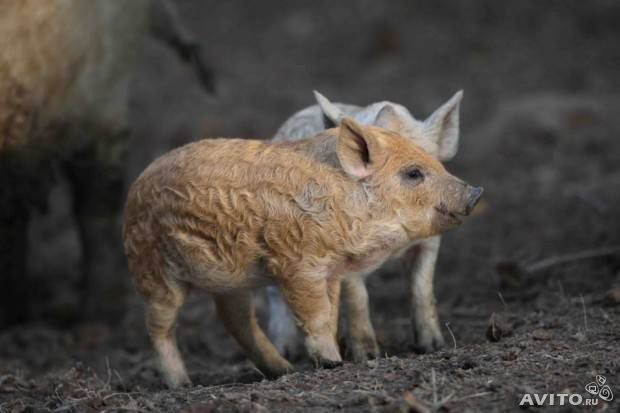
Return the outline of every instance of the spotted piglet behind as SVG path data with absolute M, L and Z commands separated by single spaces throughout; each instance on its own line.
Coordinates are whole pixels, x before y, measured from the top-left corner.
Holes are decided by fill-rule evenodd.
M 176 344 L 174 329 L 177 314 L 190 288 L 201 288 L 213 293 L 220 318 L 258 368 L 268 377 L 277 377 L 291 370 L 291 365 L 278 352 L 257 324 L 252 301 L 251 290 L 267 285 L 278 286 L 305 336 L 304 343 L 309 354 L 319 365 L 332 366 L 342 362 L 336 340 L 340 282 L 342 278 L 369 271 L 417 241 L 457 226 L 478 200 L 482 190 L 470 186 L 448 173 L 440 163 L 407 138 L 380 128 L 362 126 L 346 117 L 340 127 L 328 130 L 310 140 L 274 144 L 259 141 L 228 139 L 203 140 L 177 149 L 154 161 L 133 184 L 128 195 L 124 233 L 126 254 L 136 287 L 146 300 L 147 326 L 167 384 L 174 387 L 190 382 Z M 334 150 L 338 160 L 332 164 L 316 161 L 304 153 L 306 144 L 316 145 L 317 140 Z

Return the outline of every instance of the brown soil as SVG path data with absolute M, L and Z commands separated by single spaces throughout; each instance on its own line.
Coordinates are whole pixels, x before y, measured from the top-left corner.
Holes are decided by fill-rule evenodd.
M 0 332 L 0 412 L 181 411 L 425 411 L 515 411 L 524 393 L 586 393 L 584 387 L 598 375 L 605 376 L 617 398 L 588 409 L 619 411 L 620 385 L 620 254 L 609 251 L 600 256 L 578 259 L 577 252 L 620 246 L 620 119 L 619 78 L 620 8 L 616 1 L 544 3 L 479 1 L 446 3 L 398 1 L 320 2 L 182 2 L 182 16 L 200 37 L 218 75 L 219 97 L 210 99 L 195 86 L 196 80 L 157 42 L 149 41 L 136 83 L 135 131 L 129 175 L 132 179 L 156 154 L 199 136 L 269 136 L 290 113 L 311 103 L 311 91 L 314 87 L 333 99 L 361 103 L 387 99 L 405 104 L 419 117 L 427 114 L 455 91 L 464 87 L 461 149 L 448 169 L 485 189 L 485 197 L 472 220 L 444 237 L 435 287 L 448 348 L 434 354 L 418 355 L 412 352 L 407 281 L 388 271 L 369 280 L 373 320 L 385 357 L 362 365 L 347 364 L 332 370 L 320 370 L 300 361 L 298 372 L 274 381 L 263 380 L 217 321 L 210 297 L 196 293 L 183 311 L 178 338 L 195 387 L 169 392 L 161 385 L 144 329 L 140 304 L 135 298 L 125 318 L 114 325 L 59 323 L 59 316 L 78 301 L 70 287 L 77 277 L 78 244 L 74 224 L 69 217 L 66 187 L 60 185 L 52 194 L 49 213 L 37 217 L 32 232 L 32 271 L 46 293 L 37 305 L 38 320 Z M 542 259 L 569 254 L 569 259 L 536 269 Z M 568 405 L 542 408 L 583 411 L 589 408 Z M 109 305 L 120 305 L 113 296 Z

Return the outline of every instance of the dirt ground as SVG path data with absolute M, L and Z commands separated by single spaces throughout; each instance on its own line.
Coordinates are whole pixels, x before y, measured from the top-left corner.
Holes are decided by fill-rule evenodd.
M 333 411 L 489 412 L 518 410 L 524 393 L 577 393 L 588 399 L 584 386 L 602 374 L 617 397 L 592 407 L 570 405 L 540 408 L 551 411 L 620 411 L 620 165 L 620 24 L 620 4 L 613 0 L 521 2 L 350 1 L 222 2 L 193 0 L 179 3 L 183 20 L 197 33 L 218 76 L 218 96 L 206 96 L 196 85 L 196 79 L 157 40 L 148 41 L 136 78 L 133 108 L 134 130 L 128 179 L 133 179 L 156 155 L 183 143 L 206 136 L 269 137 L 290 114 L 312 103 L 312 88 L 335 100 L 361 104 L 386 99 L 404 104 L 422 118 L 459 89 L 465 89 L 461 122 L 461 145 L 457 157 L 447 165 L 452 172 L 485 189 L 484 199 L 466 225 L 444 236 L 437 271 L 436 292 L 447 348 L 433 354 L 414 354 L 409 317 L 408 281 L 387 270 L 369 280 L 373 321 L 385 357 L 362 365 L 349 364 L 330 370 L 317 369 L 300 360 L 299 371 L 274 381 L 264 380 L 217 321 L 210 297 L 196 292 L 184 310 L 179 325 L 179 342 L 195 387 L 174 391 L 165 390 L 157 373 L 143 324 L 140 301 L 134 296 L 125 317 L 113 325 L 89 323 L 69 324 L 61 320 L 78 294 L 70 288 L 78 276 L 79 247 L 62 178 L 51 194 L 49 212 L 36 218 L 31 231 L 31 271 L 48 292 L 40 301 L 37 320 L 0 331 L 0 412 Z M 110 305 L 123 305 L 116 297 L 109 297 Z

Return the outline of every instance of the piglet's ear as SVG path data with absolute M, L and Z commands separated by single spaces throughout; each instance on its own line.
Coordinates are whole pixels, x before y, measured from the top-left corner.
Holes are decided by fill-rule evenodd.
M 450 99 L 435 111 L 424 123 L 425 129 L 431 138 L 435 140 L 438 146 L 438 158 L 443 161 L 451 160 L 457 152 L 458 148 L 459 134 L 459 109 L 461 100 L 463 95 L 463 91 L 459 91 Z
M 343 169 L 348 175 L 357 180 L 365 178 L 371 175 L 376 169 L 382 156 L 382 148 L 377 136 L 376 136 L 368 129 L 360 125 L 351 118 L 346 117 L 341 120 L 339 137 L 337 143 L 337 155 Z
M 322 94 L 315 90 L 313 93 L 318 104 L 325 117 L 331 121 L 335 125 L 339 125 L 344 117 L 345 116 L 342 110 Z
M 399 122 L 399 116 L 394 107 L 390 104 L 385 104 L 378 113 L 373 123 L 375 126 L 394 131 L 398 130 Z

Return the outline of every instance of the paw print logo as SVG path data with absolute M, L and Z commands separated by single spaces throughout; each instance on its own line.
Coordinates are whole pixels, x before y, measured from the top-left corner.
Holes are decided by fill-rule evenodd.
M 613 394 L 611 389 L 609 385 L 605 384 L 607 379 L 601 375 L 597 375 L 594 382 L 589 383 L 585 386 L 585 390 L 589 393 L 596 396 L 605 401 L 611 401 L 613 398 Z

